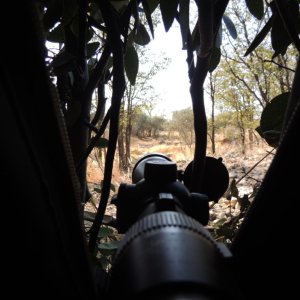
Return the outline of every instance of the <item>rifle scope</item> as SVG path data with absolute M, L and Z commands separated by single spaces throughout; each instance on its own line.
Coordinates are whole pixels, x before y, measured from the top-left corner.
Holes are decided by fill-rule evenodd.
M 207 195 L 196 193 L 190 193 L 186 186 L 178 179 L 177 165 L 168 158 L 160 154 L 152 154 L 144 157 L 138 161 L 133 169 L 133 184 L 121 184 L 117 193 L 112 202 L 117 206 L 117 228 L 120 233 L 125 233 L 114 260 L 111 276 L 110 291 L 114 299 L 118 299 L 122 296 L 131 299 L 164 299 L 168 300 L 191 299 L 235 299 L 232 288 L 233 284 L 229 263 L 231 255 L 225 245 L 216 242 L 206 228 L 209 214 L 208 199 Z

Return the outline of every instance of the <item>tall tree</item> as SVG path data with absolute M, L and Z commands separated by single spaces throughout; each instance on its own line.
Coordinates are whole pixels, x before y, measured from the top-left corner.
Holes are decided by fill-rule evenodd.
M 215 102 L 216 84 L 217 78 L 215 74 L 211 73 L 210 72 L 209 79 L 209 88 L 208 88 L 210 96 L 211 102 L 211 117 L 209 126 L 210 128 L 210 132 L 208 132 L 209 137 L 210 135 L 212 150 L 211 148 L 213 155 L 216 151 L 215 134 Z
M 286 58 L 281 54 L 272 58 L 272 46 L 270 40 L 264 40 L 262 43 L 246 56 L 245 55 L 251 44 L 251 42 L 262 27 L 266 25 L 266 21 L 255 23 L 255 19 L 240 1 L 232 0 L 229 5 L 226 13 L 234 23 L 237 34 L 237 38 L 234 42 L 229 38 L 224 39 L 223 48 L 222 47 L 223 64 L 222 66 L 240 82 L 244 92 L 250 94 L 254 102 L 260 105 L 261 110 L 280 92 L 286 92 L 290 84 L 293 73 L 286 68 L 280 72 L 278 69 L 278 63 L 284 67 L 288 60 L 291 68 L 295 67 L 295 56 L 292 49 L 286 53 Z M 228 36 L 228 31 L 224 31 L 225 35 Z
M 253 134 L 253 130 L 258 125 L 255 119 L 259 119 L 259 115 L 272 99 L 279 94 L 289 91 L 294 74 L 295 62 L 295 48 L 291 46 L 287 48 L 284 52 L 273 55 L 272 48 L 272 40 L 264 40 L 254 48 L 252 41 L 256 37 L 262 38 L 261 33 L 257 34 L 260 30 L 264 33 L 265 28 L 269 29 L 271 23 L 266 20 L 259 23 L 255 22 L 255 17 L 248 11 L 243 3 L 233 0 L 229 5 L 225 16 L 227 30 L 223 30 L 222 56 L 221 61 L 214 75 L 218 80 L 216 98 L 219 109 L 227 111 L 233 111 L 236 117 L 236 125 L 240 131 L 240 136 L 244 151 L 245 151 L 246 130 L 251 138 Z M 235 36 L 235 40 L 231 39 Z
M 169 124 L 172 129 L 173 130 L 178 132 L 180 137 L 185 144 L 191 149 L 195 142 L 193 118 L 193 112 L 191 108 L 185 108 L 187 109 L 177 110 L 179 111 L 174 111 L 172 115 L 172 119 Z
M 134 120 L 137 113 L 141 110 L 150 112 L 154 107 L 159 96 L 155 90 L 152 80 L 157 73 L 168 67 L 170 60 L 162 51 L 160 57 L 153 57 L 147 47 L 137 47 L 137 52 L 140 58 L 139 62 L 140 70 L 137 75 L 134 86 L 127 80 L 124 96 L 122 102 L 122 112 L 120 122 L 120 126 L 118 143 L 119 155 L 119 166 L 122 171 L 128 171 L 130 167 L 131 157 L 130 153 L 131 143 L 131 138 Z M 151 120 L 151 112 L 149 115 Z

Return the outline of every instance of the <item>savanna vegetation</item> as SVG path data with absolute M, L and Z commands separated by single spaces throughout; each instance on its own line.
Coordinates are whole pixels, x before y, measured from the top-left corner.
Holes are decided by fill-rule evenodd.
M 222 0 L 128 0 L 124 1 L 108 0 L 81 1 L 38 0 L 46 41 L 46 62 L 61 103 L 61 109 L 65 119 L 81 191 L 82 207 L 86 205 L 91 195 L 87 183 L 87 171 L 88 157 L 96 157 L 103 168 L 103 175 L 97 212 L 87 236 L 91 253 L 115 249 L 115 235 L 113 230 L 100 228 L 105 220 L 106 207 L 113 187 L 111 183 L 114 164 L 117 160 L 121 172 L 128 173 L 133 165 L 131 137 L 142 139 L 159 136 L 162 131 L 170 137 L 175 134 L 190 149 L 194 163 L 191 182 L 191 191 L 200 193 L 207 150 L 216 153 L 219 139 L 239 142 L 243 152 L 247 151 L 247 143 L 264 139 L 268 145 L 276 148 L 280 140 L 283 126 L 282 121 L 285 114 L 290 115 L 292 110 L 286 111 L 287 103 L 293 104 L 299 96 L 299 64 L 298 57 L 300 48 L 299 33 L 299 0 L 252 1 Z M 167 32 L 174 23 L 179 23 L 182 39 L 178 43 L 186 52 L 191 99 L 191 108 L 173 112 L 172 120 L 167 120 L 162 116 L 153 115 L 156 93 L 150 79 L 168 64 L 168 56 L 162 56 L 160 61 L 151 61 L 151 55 L 147 50 L 147 45 L 155 36 L 155 24 L 162 21 Z M 204 102 L 205 93 L 211 100 L 210 116 L 206 114 Z M 151 68 L 142 67 L 150 63 Z

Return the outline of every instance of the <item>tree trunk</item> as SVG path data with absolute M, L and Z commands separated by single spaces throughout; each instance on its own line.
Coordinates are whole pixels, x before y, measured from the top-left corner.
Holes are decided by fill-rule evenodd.
M 131 122 L 132 121 L 128 122 L 126 127 L 125 142 L 125 151 L 126 165 L 127 171 L 128 171 L 130 167 L 131 157 L 131 139 L 132 127 Z
M 215 143 L 215 111 L 214 113 L 215 107 L 215 100 L 213 95 L 212 100 L 212 104 L 211 121 L 212 126 L 211 129 L 211 138 L 212 148 L 212 152 L 214 155 L 216 150 Z
M 253 146 L 254 138 L 253 129 L 249 129 L 248 133 L 249 139 L 250 150 L 254 149 L 253 148 Z
M 125 167 L 127 171 L 130 169 L 131 163 L 131 143 L 132 127 L 133 109 L 131 89 L 131 85 L 129 90 L 130 92 L 128 99 L 127 110 L 127 116 L 126 120 L 127 120 L 125 132 L 125 155 L 126 163 L 124 167 Z
M 119 127 L 118 144 L 119 163 L 119 167 L 120 171 L 125 172 L 127 171 L 126 164 L 126 159 L 125 146 L 124 131 L 123 124 L 120 124 Z
M 212 152 L 214 155 L 216 150 L 215 147 L 215 88 L 214 81 L 213 83 L 214 78 L 211 72 L 209 77 L 210 81 L 210 92 L 212 104 L 211 121 L 211 138 L 212 148 Z
M 240 124 L 240 133 L 242 144 L 242 154 L 245 154 L 246 152 L 246 148 L 245 133 L 245 129 L 242 124 L 241 126 Z

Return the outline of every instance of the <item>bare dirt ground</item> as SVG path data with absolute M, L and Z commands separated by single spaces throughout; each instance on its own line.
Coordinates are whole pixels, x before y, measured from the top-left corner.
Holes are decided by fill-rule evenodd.
M 230 178 L 238 181 L 237 186 L 240 198 L 245 194 L 249 195 L 253 192 L 253 188 L 262 181 L 273 158 L 272 148 L 267 145 L 262 139 L 258 144 L 247 144 L 245 153 L 242 152 L 242 147 L 235 143 L 221 141 L 217 142 L 216 152 L 213 156 L 208 149 L 207 155 L 217 158 L 221 157 L 224 164 L 228 169 Z M 178 169 L 184 170 L 193 157 L 193 150 L 187 147 L 176 137 L 170 138 L 166 135 L 155 139 L 151 138 L 145 139 L 132 138 L 132 167 L 135 163 L 143 155 L 151 153 L 160 153 L 166 155 L 172 160 L 177 163 Z M 101 187 L 101 181 L 103 177 L 103 166 L 100 160 L 95 159 L 95 154 L 89 159 L 88 174 L 88 182 L 93 196 L 91 203 L 87 204 L 86 209 L 94 212 L 99 201 L 99 190 Z M 226 210 L 230 209 L 230 213 L 234 213 L 234 210 L 239 211 L 238 203 L 234 197 L 231 201 L 221 198 L 219 202 L 214 208 L 214 212 L 218 214 L 219 219 Z M 120 183 L 131 183 L 131 173 L 124 174 L 119 171 L 118 165 L 117 154 L 114 168 L 112 182 L 116 191 L 112 191 L 112 195 L 116 193 Z M 107 214 L 115 217 L 115 207 L 110 204 L 107 208 Z

